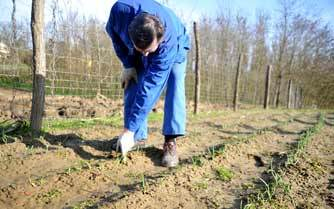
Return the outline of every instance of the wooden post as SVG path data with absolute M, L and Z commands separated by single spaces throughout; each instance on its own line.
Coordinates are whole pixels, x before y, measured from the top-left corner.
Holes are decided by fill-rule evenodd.
M 238 107 L 238 98 L 239 88 L 240 74 L 240 70 L 242 63 L 242 57 L 243 57 L 241 53 L 239 56 L 238 62 L 236 75 L 235 82 L 234 99 L 233 98 L 234 111 L 237 111 Z
M 269 103 L 270 87 L 270 81 L 271 67 L 272 69 L 271 65 L 269 65 L 267 66 L 266 77 L 265 90 L 264 105 L 264 109 L 268 109 L 269 107 Z
M 299 101 L 298 94 L 298 86 L 297 88 L 296 86 L 295 90 L 294 94 L 295 92 L 294 98 L 295 96 L 294 107 L 296 109 L 298 109 L 298 99 Z
M 299 100 L 298 98 L 299 104 L 299 108 L 298 106 L 299 109 L 303 108 L 303 90 L 300 86 L 299 96 Z
M 198 112 L 198 106 L 200 99 L 200 58 L 200 49 L 199 36 L 196 22 L 193 23 L 193 24 L 195 43 L 195 53 L 196 57 L 195 62 L 195 89 L 194 108 L 194 114 L 197 114 Z
M 288 83 L 288 88 L 287 103 L 287 108 L 290 109 L 291 107 L 291 102 L 292 88 L 292 80 L 290 79 Z
M 45 88 L 46 66 L 45 52 L 44 35 L 43 33 L 44 29 L 44 0 L 32 0 L 31 22 L 31 26 L 33 46 L 33 88 L 32 101 L 31 118 L 32 138 L 39 136 L 42 124 L 42 119 L 44 110 L 45 94 Z

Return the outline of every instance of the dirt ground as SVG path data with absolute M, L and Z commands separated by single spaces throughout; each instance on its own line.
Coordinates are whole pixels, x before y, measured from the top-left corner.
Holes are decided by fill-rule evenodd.
M 48 132 L 33 147 L 21 138 L 17 138 L 14 143 L 0 144 L 0 208 L 32 208 L 174 208 L 241 208 L 246 204 L 247 196 L 264 186 L 258 179 L 268 180 L 268 168 L 273 165 L 283 165 L 286 160 L 287 153 L 293 148 L 301 133 L 317 123 L 319 112 L 312 110 L 297 111 L 293 110 L 271 110 L 267 111 L 255 109 L 236 112 L 228 111 L 202 113 L 197 116 L 188 115 L 187 135 L 178 141 L 178 150 L 180 157 L 180 166 L 171 170 L 160 166 L 162 150 L 161 122 L 149 123 L 149 132 L 148 147 L 141 150 L 131 152 L 126 163 L 121 162 L 120 158 L 110 151 L 111 139 L 121 131 L 120 127 L 100 125 L 84 128 L 57 130 Z M 320 132 L 315 135 L 307 146 L 305 153 L 295 166 L 288 167 L 284 178 L 291 184 L 291 191 L 288 198 L 283 195 L 277 194 L 278 199 L 267 204 L 264 208 L 334 208 L 334 129 L 334 113 L 325 113 L 325 125 Z M 226 179 L 219 175 L 220 167 L 232 174 Z M 216 151 L 213 155 L 212 146 Z

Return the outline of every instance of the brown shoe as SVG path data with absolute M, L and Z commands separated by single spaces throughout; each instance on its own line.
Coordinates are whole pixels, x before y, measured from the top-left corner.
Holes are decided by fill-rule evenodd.
M 170 142 L 165 142 L 163 146 L 163 150 L 162 165 L 166 167 L 176 167 L 178 165 L 179 161 L 176 149 L 176 142 L 174 141 L 168 141 Z

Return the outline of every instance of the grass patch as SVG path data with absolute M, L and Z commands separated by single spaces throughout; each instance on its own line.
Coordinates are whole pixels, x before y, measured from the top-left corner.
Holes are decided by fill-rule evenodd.
M 47 132 L 53 130 L 63 130 L 77 128 L 87 128 L 97 126 L 111 126 L 121 128 L 123 125 L 123 118 L 120 116 L 114 116 L 112 117 L 99 118 L 87 119 L 63 119 L 49 120 L 45 120 L 43 123 L 43 131 Z M 148 118 L 148 122 L 162 121 L 163 115 L 164 114 L 158 113 L 151 113 Z
M 208 183 L 205 181 L 201 181 L 203 182 L 196 182 L 194 185 L 195 189 L 204 190 L 208 188 Z
M 225 145 L 223 144 L 224 145 L 217 146 L 213 146 L 208 148 L 209 159 L 212 160 L 214 160 L 215 157 L 219 156 L 224 154 L 225 150 Z
M 48 192 L 43 194 L 39 194 L 37 197 L 37 200 L 45 202 L 45 204 L 49 204 L 52 200 L 60 196 L 63 193 L 59 190 L 57 189 L 53 189 Z
M 202 157 L 200 156 L 193 156 L 191 159 L 193 165 L 201 167 L 204 165 L 204 161 Z
M 158 122 L 163 120 L 163 114 L 161 113 L 155 113 L 153 112 L 149 114 L 148 119 L 149 122 Z
M 77 128 L 86 128 L 95 126 L 99 125 L 108 126 L 121 127 L 123 122 L 121 117 L 119 116 L 113 116 L 115 117 L 105 118 L 84 119 L 66 119 L 58 120 L 60 119 L 54 120 L 46 120 L 43 124 L 43 129 L 46 133 L 47 132 L 51 130 L 61 130 Z
M 270 173 L 271 181 L 267 182 L 261 178 L 260 179 L 264 186 L 264 188 L 260 190 L 256 193 L 251 194 L 247 199 L 247 204 L 243 207 L 240 208 L 249 209 L 254 209 L 261 208 L 267 203 L 274 205 L 273 200 L 276 198 L 277 194 L 282 193 L 285 195 L 289 195 L 291 190 L 291 185 L 283 180 L 282 176 L 281 171 L 277 172 L 273 169 L 271 168 L 268 172 Z
M 220 168 L 219 166 L 216 170 L 217 175 L 219 180 L 224 181 L 231 181 L 232 177 L 233 179 L 234 173 L 232 171 L 222 166 Z
M 17 89 L 29 91 L 32 91 L 32 82 L 27 79 L 29 78 L 23 78 L 25 77 L 24 75 L 22 79 L 22 77 L 0 77 L 0 87 L 8 89 L 13 89 L 11 88 Z
M 71 175 L 73 173 L 79 172 L 83 170 L 91 170 L 92 168 L 92 166 L 90 162 L 84 160 L 80 160 L 80 161 L 75 164 L 75 165 L 65 169 L 64 173 L 67 175 Z
M 83 209 L 92 208 L 96 203 L 92 200 L 86 200 L 84 201 L 83 201 L 73 206 L 70 206 L 69 209 Z
M 296 164 L 303 153 L 305 148 L 312 138 L 312 136 L 320 131 L 324 125 L 324 118 L 323 114 L 320 114 L 319 119 L 317 124 L 303 132 L 299 137 L 296 149 L 292 150 L 293 151 L 289 153 L 288 158 L 286 164 L 286 166 L 293 164 Z
M 283 180 L 283 178 L 285 171 L 289 166 L 297 163 L 302 156 L 307 145 L 315 134 L 319 132 L 324 125 L 324 118 L 323 114 L 320 114 L 317 124 L 310 128 L 306 130 L 306 131 L 299 135 L 298 143 L 295 149 L 294 149 L 288 154 L 288 158 L 283 168 L 278 168 L 278 171 L 276 171 L 271 167 L 268 172 L 271 174 L 271 181 L 267 182 L 260 178 L 260 181 L 265 185 L 262 189 L 255 194 L 251 194 L 247 199 L 247 204 L 241 208 L 248 209 L 263 208 L 268 202 L 271 206 L 275 206 L 276 202 L 274 201 L 278 194 L 282 194 L 290 198 L 291 185 Z
M 29 122 L 22 120 L 12 121 L 14 120 L 7 120 L 0 123 L 0 138 L 1 136 L 0 144 L 3 143 L 10 143 L 14 141 L 15 141 L 15 137 L 26 135 L 31 132 L 31 130 Z

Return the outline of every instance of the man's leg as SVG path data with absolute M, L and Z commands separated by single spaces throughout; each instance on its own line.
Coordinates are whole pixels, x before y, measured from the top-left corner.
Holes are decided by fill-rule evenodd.
M 167 83 L 167 88 L 165 100 L 164 113 L 163 134 L 165 137 L 165 141 L 163 149 L 164 153 L 162 160 L 162 164 L 167 167 L 175 167 L 178 163 L 178 157 L 176 149 L 176 138 L 185 134 L 186 113 L 185 98 L 185 83 L 186 65 L 186 61 L 180 64 L 176 63 L 173 67 L 170 76 Z
M 129 117 L 131 113 L 131 108 L 134 103 L 135 98 L 138 88 L 142 81 L 144 72 L 142 71 L 144 70 L 137 70 L 138 82 L 138 83 L 133 82 L 135 81 L 131 81 L 127 89 L 124 90 L 124 124 L 127 124 L 128 122 Z M 146 118 L 139 128 L 135 133 L 134 137 L 135 141 L 142 140 L 146 140 L 147 138 L 147 120 Z
M 186 113 L 185 98 L 185 85 L 186 65 L 186 61 L 182 63 L 175 63 L 173 67 L 170 75 L 168 80 L 165 101 L 164 112 L 163 135 L 170 136 L 166 138 L 170 138 L 173 136 L 181 136 L 185 134 Z

